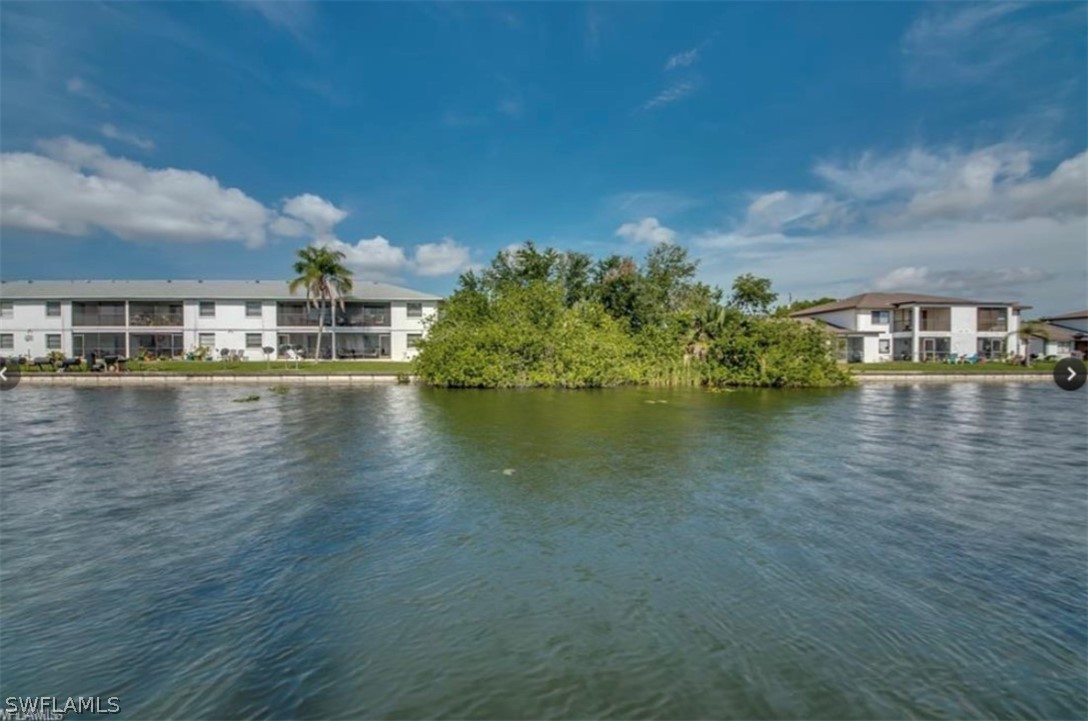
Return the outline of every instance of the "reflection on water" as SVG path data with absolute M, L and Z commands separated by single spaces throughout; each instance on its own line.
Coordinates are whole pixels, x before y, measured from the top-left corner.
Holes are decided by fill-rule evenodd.
M 644 389 L 592 392 L 453 392 L 413 387 L 299 388 L 246 405 L 229 402 L 248 391 L 236 388 L 112 389 L 21 388 L 0 398 L 0 487 L 4 510 L 0 541 L 0 673 L 4 695 L 116 695 L 129 718 L 353 717 L 679 717 L 683 718 L 1084 717 L 1088 707 L 1088 500 L 1084 470 L 1088 455 L 1083 395 L 1032 384 L 951 384 L 932 387 L 868 386 L 844 391 L 708 393 Z

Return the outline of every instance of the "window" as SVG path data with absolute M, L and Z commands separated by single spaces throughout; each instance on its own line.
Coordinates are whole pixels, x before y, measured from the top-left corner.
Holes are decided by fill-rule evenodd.
M 14 334 L 10 333 L 0 334 L 0 350 L 14 350 Z
M 213 349 L 215 345 L 215 333 L 200 333 L 198 337 L 199 346 L 204 348 Z
M 61 334 L 46 334 L 46 350 L 61 350 Z
M 10 300 L 5 302 L 0 302 L 0 318 L 13 318 L 13 304 Z
M 256 317 L 258 318 L 262 316 L 262 303 L 259 301 L 247 301 L 245 305 L 245 313 L 246 317 Z
M 247 349 L 262 349 L 262 333 L 246 333 L 245 336 Z
M 1006 332 L 1007 328 L 1007 309 L 1003 308 L 979 308 L 977 312 L 977 330 L 983 332 Z
M 980 338 L 978 341 L 978 354 L 990 359 L 997 359 L 1002 357 L 1004 353 L 1004 340 L 996 338 Z
M 880 339 L 878 345 L 878 353 L 882 355 L 890 354 L 891 350 L 891 343 L 890 339 Z
M 422 334 L 413 333 L 407 335 L 407 347 L 411 349 L 413 348 L 417 348 L 419 344 L 422 339 Z
M 871 311 L 871 324 L 876 325 L 887 325 L 890 321 L 890 311 Z
M 409 302 L 407 305 L 407 318 L 422 318 L 422 303 L 415 303 Z
M 50 317 L 59 317 L 61 314 L 61 306 L 59 301 L 46 301 L 46 315 Z
M 199 317 L 206 318 L 215 318 L 216 306 L 214 301 L 199 301 Z

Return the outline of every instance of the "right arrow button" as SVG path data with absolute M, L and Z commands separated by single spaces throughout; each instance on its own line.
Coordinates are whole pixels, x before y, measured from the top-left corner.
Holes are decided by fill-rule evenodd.
M 1056 365 L 1053 373 L 1056 384 L 1067 391 L 1074 391 L 1082 387 L 1088 379 L 1088 369 L 1082 360 L 1075 358 L 1066 358 L 1059 361 Z

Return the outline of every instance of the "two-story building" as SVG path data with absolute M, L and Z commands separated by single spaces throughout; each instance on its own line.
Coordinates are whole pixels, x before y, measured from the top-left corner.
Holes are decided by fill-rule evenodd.
M 285 280 L 226 281 L 222 280 L 81 280 L 0 281 L 0 356 L 40 357 L 57 350 L 70 357 L 96 355 L 179 357 L 202 347 L 215 359 L 227 353 L 253 360 L 266 358 L 264 348 L 272 348 L 277 357 L 300 349 L 307 358 L 315 355 L 320 318 L 317 310 L 307 305 L 305 298 L 291 293 Z M 440 297 L 379 282 L 355 281 L 352 295 L 344 299 L 344 308 L 326 309 L 322 357 L 410 360 L 415 353 L 415 346 L 425 331 L 424 321 L 436 311 Z
M 791 317 L 808 322 L 821 321 L 841 339 L 842 358 L 851 362 L 878 362 L 895 360 L 922 361 L 943 361 L 953 358 L 977 356 L 994 360 L 1026 352 L 1016 335 L 1020 320 L 1020 310 L 1031 307 L 1008 301 L 995 302 L 907 293 L 865 293 L 791 313 Z

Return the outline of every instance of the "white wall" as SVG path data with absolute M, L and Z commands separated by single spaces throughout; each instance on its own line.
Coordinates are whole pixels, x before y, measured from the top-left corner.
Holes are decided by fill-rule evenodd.
M 889 323 L 872 323 L 872 310 L 857 310 L 856 330 L 871 331 L 891 332 L 893 311 L 888 311 Z
M 978 337 L 977 330 L 978 308 L 973 306 L 951 306 L 950 311 L 950 326 L 951 330 L 950 353 L 956 356 L 971 356 L 978 352 Z M 932 335 L 926 331 L 924 335 Z M 1004 334 L 992 334 L 996 336 Z
M 200 318 L 198 300 L 184 300 L 182 327 L 164 329 L 160 331 L 181 334 L 184 352 L 188 352 L 198 347 L 201 334 L 214 333 L 213 357 L 219 358 L 221 349 L 241 351 L 248 360 L 261 360 L 265 357 L 262 348 L 246 348 L 246 334 L 257 332 L 261 334 L 261 346 L 278 348 L 277 301 L 263 299 L 261 317 L 247 317 L 245 300 L 216 300 L 215 317 Z M 70 301 L 61 301 L 61 315 L 57 317 L 46 316 L 46 301 L 17 301 L 13 302 L 13 318 L 0 318 L 0 333 L 12 333 L 13 349 L 0 349 L 0 355 L 36 357 L 47 355 L 46 334 L 60 334 L 61 352 L 68 356 L 72 354 L 72 305 Z M 390 327 L 365 329 L 369 332 L 390 334 L 391 360 L 410 360 L 417 352 L 409 348 L 407 337 L 410 333 L 425 333 L 425 320 L 437 313 L 437 301 L 422 301 L 422 318 L 408 318 L 407 301 L 395 301 L 390 304 Z M 160 329 L 131 326 L 126 328 L 79 328 L 88 332 L 124 332 L 128 334 L 152 332 Z
M 31 358 L 49 355 L 46 347 L 46 334 L 60 334 L 62 352 L 69 353 L 71 348 L 71 309 L 69 303 L 61 303 L 61 316 L 46 316 L 46 303 L 42 301 L 13 301 L 12 318 L 0 318 L 0 333 L 13 335 L 13 348 L 0 348 L 0 355 L 7 356 L 23 355 Z

